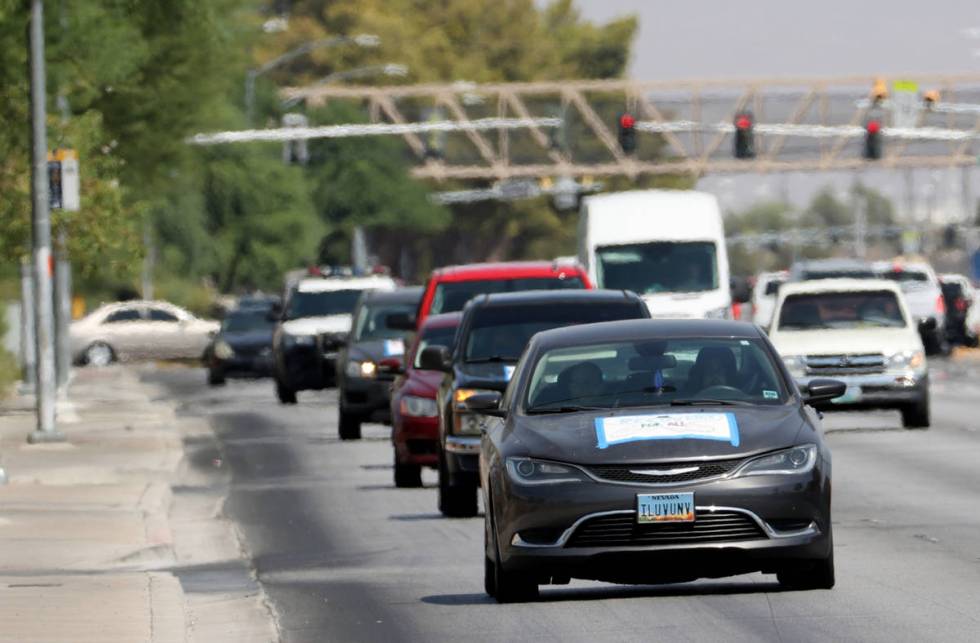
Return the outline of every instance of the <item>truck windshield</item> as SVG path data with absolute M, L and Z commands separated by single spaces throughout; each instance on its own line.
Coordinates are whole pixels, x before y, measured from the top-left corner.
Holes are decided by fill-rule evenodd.
M 630 290 L 640 294 L 651 294 L 665 292 L 702 292 L 718 289 L 718 279 L 716 247 L 714 242 L 707 241 L 685 242 L 664 242 L 648 243 L 600 247 L 596 249 L 596 263 L 598 286 L 602 288 Z
M 889 291 L 873 292 L 865 292 L 833 292 L 793 295 L 786 297 L 780 312 L 778 327 L 782 330 L 812 330 L 858 328 L 901 328 L 907 325 L 895 294 Z
M 351 314 L 362 291 L 358 290 L 333 290 L 331 291 L 312 292 L 296 291 L 290 297 L 286 312 L 286 319 L 293 319 L 307 317 Z

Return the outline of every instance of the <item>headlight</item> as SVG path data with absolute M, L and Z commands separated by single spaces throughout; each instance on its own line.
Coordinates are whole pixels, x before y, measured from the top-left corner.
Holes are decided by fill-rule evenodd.
M 506 469 L 512 481 L 518 484 L 527 485 L 553 484 L 577 482 L 586 482 L 591 479 L 581 470 L 574 466 L 526 458 L 511 457 L 506 460 Z
M 919 368 L 925 364 L 925 356 L 923 351 L 906 351 L 892 354 L 888 360 L 890 366 L 898 368 Z
M 731 307 L 725 306 L 707 311 L 704 316 L 707 319 L 730 319 L 732 314 L 731 311 Z
M 287 346 L 313 346 L 315 343 L 315 335 L 292 335 L 283 333 L 283 343 Z
M 453 433 L 456 435 L 481 435 L 484 425 L 487 421 L 487 416 L 482 415 L 469 412 L 460 412 L 458 411 L 453 414 Z
M 216 358 L 223 359 L 229 359 L 234 356 L 234 351 L 230 345 L 224 340 L 220 340 L 215 343 L 213 351 Z
M 816 462 L 817 456 L 817 446 L 812 444 L 795 447 L 757 458 L 749 461 L 736 471 L 736 475 L 742 476 L 753 475 L 761 475 L 804 474 L 812 470 Z
M 348 377 L 372 379 L 377 375 L 377 365 L 371 361 L 362 361 L 352 360 L 347 363 L 345 371 Z
M 782 358 L 785 365 L 791 376 L 795 378 L 806 376 L 806 364 L 804 356 L 783 356 Z
M 427 398 L 406 395 L 401 398 L 400 403 L 400 411 L 403 415 L 413 417 L 434 417 L 438 416 L 438 408 L 435 400 Z

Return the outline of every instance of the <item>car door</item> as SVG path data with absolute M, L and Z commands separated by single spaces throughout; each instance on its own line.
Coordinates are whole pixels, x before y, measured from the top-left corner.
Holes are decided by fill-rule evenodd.
M 185 338 L 184 323 L 175 311 L 161 305 L 149 305 L 146 310 L 147 314 L 146 329 L 146 344 L 147 356 L 156 359 L 171 359 L 191 356 L 187 347 L 188 343 Z
M 142 343 L 141 334 L 145 323 L 142 312 L 141 307 L 136 305 L 120 307 L 108 313 L 99 326 L 99 335 L 112 349 L 117 359 L 122 360 L 131 359 L 137 356 Z

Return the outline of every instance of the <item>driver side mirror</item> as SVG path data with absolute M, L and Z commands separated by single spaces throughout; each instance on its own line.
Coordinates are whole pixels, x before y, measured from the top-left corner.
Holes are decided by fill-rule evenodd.
M 282 305 L 277 302 L 272 304 L 269 309 L 266 315 L 267 320 L 271 322 L 277 322 L 281 319 L 282 315 Z
M 451 356 L 447 347 L 439 345 L 433 345 L 425 348 L 422 352 L 419 359 L 420 367 L 423 370 L 430 370 L 444 372 L 451 372 L 452 368 L 452 361 Z
M 919 321 L 918 328 L 920 333 L 934 333 L 937 329 L 937 322 L 935 318 L 931 317 Z
M 412 331 L 416 331 L 416 323 L 415 316 L 407 313 L 395 313 L 385 316 L 385 323 L 388 328 L 393 330 Z
M 810 381 L 807 387 L 804 403 L 810 404 L 829 401 L 844 395 L 846 391 L 846 384 L 840 381 L 831 379 L 815 379 Z
M 502 418 L 506 416 L 506 411 L 500 408 L 502 397 L 501 393 L 496 391 L 492 391 L 469 396 L 463 403 L 466 409 L 479 414 Z

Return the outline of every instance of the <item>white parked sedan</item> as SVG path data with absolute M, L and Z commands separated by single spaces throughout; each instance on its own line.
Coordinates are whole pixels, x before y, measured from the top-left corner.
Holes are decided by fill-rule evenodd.
M 198 318 L 180 307 L 162 301 L 127 301 L 102 305 L 87 316 L 71 324 L 70 336 L 73 359 L 76 364 L 105 365 L 113 361 L 128 361 L 144 359 L 164 359 L 197 358 L 202 355 L 211 337 L 219 328 L 218 322 Z

